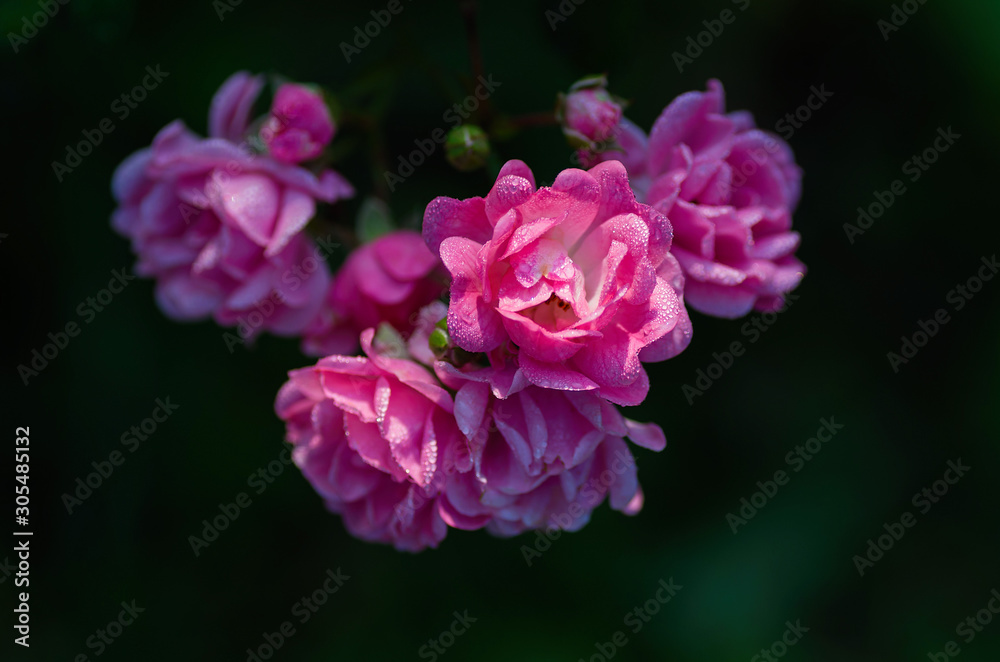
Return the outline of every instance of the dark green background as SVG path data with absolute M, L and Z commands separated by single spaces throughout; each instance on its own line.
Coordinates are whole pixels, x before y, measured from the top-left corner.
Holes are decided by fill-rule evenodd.
M 766 128 L 807 100 L 810 86 L 824 84 L 835 94 L 790 140 L 806 178 L 796 222 L 808 271 L 795 304 L 691 407 L 680 390 L 741 334 L 742 324 L 696 315 L 694 342 L 678 359 L 650 367 L 652 394 L 633 417 L 658 421 L 670 440 L 664 453 L 637 452 L 647 505 L 636 519 L 600 507 L 585 530 L 559 539 L 529 568 L 519 549 L 534 538 L 495 539 L 484 533 L 453 532 L 437 551 L 412 556 L 350 538 L 294 468 L 257 496 L 246 478 L 279 455 L 284 428 L 271 407 L 286 370 L 306 364 L 294 341 L 266 337 L 251 351 L 228 352 L 216 325 L 171 323 L 156 309 L 149 281 L 133 283 L 26 387 L 15 370 L 76 314 L 76 306 L 105 286 L 112 270 L 133 263 L 127 243 L 109 229 L 111 174 L 118 163 L 176 117 L 203 133 L 211 93 L 235 69 L 276 72 L 354 95 L 367 84 L 379 112 L 391 161 L 439 126 L 470 73 L 460 15 L 451 3 L 414 1 L 348 66 L 337 45 L 386 4 L 243 1 L 220 22 L 211 1 L 161 3 L 73 0 L 15 56 L 5 38 L 0 50 L 5 192 L 0 263 L 4 272 L 4 444 L 12 450 L 15 425 L 32 426 L 32 648 L 14 659 L 73 660 L 95 631 L 117 615 L 119 601 L 133 599 L 146 610 L 99 659 L 103 660 L 238 660 L 290 617 L 291 605 L 321 585 L 326 568 L 341 568 L 351 579 L 272 659 L 288 660 L 418 659 L 418 648 L 450 625 L 455 609 L 478 618 L 443 660 L 587 660 L 668 577 L 684 587 L 614 660 L 748 660 L 798 618 L 810 630 L 786 660 L 922 660 L 954 638 L 957 623 L 982 608 L 1000 585 L 997 468 L 998 281 L 990 283 L 896 375 L 885 356 L 946 302 L 947 292 L 974 274 L 982 257 L 998 253 L 997 180 L 1000 5 L 987 1 L 929 1 L 885 42 L 876 23 L 892 12 L 888 0 L 826 3 L 756 0 L 681 74 L 670 57 L 731 2 L 585 2 L 553 33 L 543 13 L 559 3 L 485 2 L 480 13 L 485 70 L 501 83 L 492 103 L 511 114 L 550 109 L 555 93 L 585 74 L 606 70 L 615 92 L 634 101 L 627 114 L 646 128 L 673 97 L 718 76 L 726 86 L 730 109 L 750 109 Z M 963 137 L 852 246 L 841 227 L 901 175 L 901 165 L 949 125 Z M 831 415 L 846 427 L 734 537 L 725 518 Z M 943 476 L 947 460 L 960 458 L 973 469 L 861 578 L 851 559 L 912 506 L 911 495 Z M 120 445 L 118 438 L 168 396 L 181 408 L 70 516 L 60 497 Z M 171 75 L 59 184 L 50 165 L 110 112 L 110 103 L 157 64 Z M 420 211 L 433 196 L 485 194 L 490 183 L 484 173 L 454 174 L 439 152 L 388 200 L 398 218 Z M 560 133 L 550 128 L 529 131 L 498 147 L 501 158 L 522 158 L 545 183 L 570 162 Z M 243 490 L 254 503 L 196 559 L 186 539 Z M 362 132 L 344 129 L 340 170 L 368 193 L 373 174 Z M 961 649 L 961 660 L 995 660 L 1000 652 L 1000 623 L 993 623 Z M 4 36 L 38 7 L 29 0 L 3 2 L 0 18 Z M 10 624 L 14 587 L 3 579 L 4 622 Z

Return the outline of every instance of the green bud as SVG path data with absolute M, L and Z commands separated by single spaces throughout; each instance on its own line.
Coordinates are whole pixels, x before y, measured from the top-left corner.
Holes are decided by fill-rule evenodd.
M 447 135 L 445 146 L 447 160 L 457 169 L 461 171 L 469 171 L 477 169 L 485 165 L 490 152 L 490 147 L 487 135 L 482 129 L 474 125 L 462 125 L 452 129 Z
M 446 348 L 449 343 L 449 339 L 447 333 L 440 329 L 435 329 L 428 338 L 429 345 L 432 350 L 440 350 Z

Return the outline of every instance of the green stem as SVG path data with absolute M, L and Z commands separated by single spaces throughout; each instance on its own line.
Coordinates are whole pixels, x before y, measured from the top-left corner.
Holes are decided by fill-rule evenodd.
M 480 79 L 485 77 L 481 47 L 478 29 L 478 0 L 459 0 L 460 9 L 464 23 L 470 60 L 472 66 L 474 79 L 473 84 Z M 492 115 L 492 107 L 489 97 L 482 102 L 480 116 L 483 125 L 487 124 Z
M 559 124 L 554 112 L 550 111 L 544 111 L 520 115 L 508 118 L 507 121 L 509 125 L 516 129 L 521 129 L 535 127 L 554 126 Z

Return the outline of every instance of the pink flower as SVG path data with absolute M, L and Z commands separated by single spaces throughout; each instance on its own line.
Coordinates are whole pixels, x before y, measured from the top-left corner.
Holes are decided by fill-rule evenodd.
M 624 167 L 614 160 L 585 171 L 572 169 L 561 172 L 551 187 L 536 190 L 532 172 L 520 161 L 508 161 L 488 197 L 461 200 L 439 197 L 425 211 L 423 233 L 429 247 L 440 255 L 452 278 L 448 326 L 452 342 L 470 352 L 489 352 L 504 345 L 517 354 L 520 369 L 527 381 L 542 387 L 569 390 L 597 390 L 602 397 L 627 406 L 644 400 L 650 383 L 640 361 L 658 361 L 677 355 L 690 341 L 691 327 L 682 299 L 683 279 L 676 260 L 669 254 L 672 231 L 667 217 L 634 199 Z
M 471 470 L 472 460 L 466 441 L 457 428 L 452 397 L 427 368 L 407 359 L 390 357 L 374 346 L 374 329 L 365 330 L 361 338 L 366 357 L 331 356 L 320 360 L 315 366 L 289 372 L 290 379 L 277 396 L 276 411 L 287 424 L 287 438 L 295 447 L 293 458 L 331 510 L 341 514 L 350 533 L 365 540 L 395 544 L 396 548 L 413 551 L 438 545 L 448 531 L 437 499 L 447 474 Z
M 577 147 L 592 147 L 611 138 L 622 117 L 622 106 L 612 98 L 602 84 L 601 86 L 575 90 L 565 97 L 562 113 L 564 132 Z
M 333 138 L 335 127 L 329 109 L 318 91 L 299 84 L 284 84 L 276 92 L 269 115 L 260 132 L 262 138 L 273 158 L 284 163 L 299 163 L 319 156 Z
M 454 412 L 457 424 L 468 441 L 475 471 L 449 475 L 441 507 L 443 516 L 450 526 L 461 528 L 486 525 L 488 530 L 499 535 L 513 535 L 529 529 L 548 527 L 576 530 L 588 522 L 591 511 L 609 496 L 613 508 L 633 515 L 642 508 L 642 494 L 637 481 L 635 462 L 622 438 L 628 436 L 636 443 L 655 451 L 663 450 L 667 441 L 657 425 L 637 423 L 623 417 L 616 407 L 593 391 L 561 391 L 529 385 L 512 392 L 497 387 L 504 382 L 497 368 L 464 371 L 439 363 L 436 367 L 439 377 L 456 392 Z
M 138 260 L 136 273 L 157 279 L 156 295 L 160 306 L 171 319 L 192 320 L 212 316 L 220 325 L 240 325 L 240 334 L 247 338 L 262 329 L 281 335 L 298 335 L 319 312 L 330 278 L 325 264 L 302 279 L 296 267 L 315 256 L 315 247 L 301 231 L 315 213 L 317 200 L 328 202 L 354 194 L 350 185 L 332 170 L 318 176 L 297 167 L 282 164 L 234 143 L 246 131 L 249 111 L 260 86 L 260 80 L 239 72 L 228 80 L 213 99 L 209 122 L 213 137 L 204 140 L 190 132 L 179 120 L 167 126 L 155 137 L 153 145 L 130 156 L 118 168 L 113 179 L 113 193 L 119 205 L 112 218 L 113 228 L 130 239 Z
M 320 494 L 329 510 L 341 514 L 346 528 L 355 537 L 374 542 L 393 543 L 399 549 L 413 551 L 436 546 L 446 536 L 446 526 L 434 507 L 435 498 L 428 498 L 420 487 L 411 482 L 394 480 L 391 475 L 369 464 L 352 446 L 344 425 L 346 413 L 330 400 L 321 398 L 300 385 L 307 376 L 292 374 L 292 379 L 280 392 L 276 405 L 279 414 L 288 424 L 288 439 L 295 447 L 293 458 L 315 490 Z
M 417 311 L 441 296 L 445 290 L 444 276 L 440 261 L 429 251 L 419 233 L 411 230 L 398 230 L 383 236 L 354 250 L 336 276 L 326 298 L 325 311 L 306 330 L 303 346 L 306 353 L 315 355 L 350 354 L 356 350 L 360 331 L 386 322 L 402 333 L 408 334 L 415 324 Z
M 685 273 L 684 297 L 691 306 L 706 314 L 730 318 L 740 317 L 753 309 L 772 310 L 781 307 L 785 294 L 798 286 L 806 268 L 794 255 L 801 237 L 791 229 L 792 215 L 800 195 L 801 172 L 787 143 L 755 127 L 751 116 L 744 112 L 725 114 L 723 89 L 718 81 L 710 80 L 707 92 L 689 92 L 675 99 L 658 118 L 648 138 L 628 120 L 623 120 L 619 133 L 632 183 L 638 197 L 668 216 L 675 230 L 672 251 Z
M 549 473 L 532 489 L 524 493 L 508 493 L 496 488 L 492 482 L 479 483 L 469 474 L 457 474 L 450 479 L 442 500 L 449 522 L 466 520 L 475 523 L 484 518 L 486 530 L 494 535 L 506 537 L 537 529 L 579 530 L 588 523 L 593 510 L 608 498 L 612 509 L 631 515 L 637 514 L 642 508 L 644 497 L 637 478 L 635 461 L 624 441 L 618 437 L 609 436 L 582 462 L 570 469 Z M 498 464 L 503 460 L 500 454 L 491 464 Z
M 234 143 L 240 143 L 246 135 L 252 108 L 264 85 L 264 78 L 260 76 L 253 76 L 242 70 L 230 76 L 220 87 L 211 101 L 209 115 L 209 136 L 224 139 Z
M 365 357 L 330 356 L 307 368 L 293 371 L 276 399 L 276 413 L 287 423 L 287 438 L 295 447 L 292 457 L 331 510 L 342 515 L 347 529 L 357 537 L 411 551 L 437 546 L 450 528 L 472 530 L 485 527 L 496 535 L 510 535 L 546 525 L 575 531 L 588 521 L 590 512 L 609 496 L 613 508 L 634 515 L 643 505 L 633 460 L 622 439 L 626 435 L 639 445 L 658 451 L 667 444 L 661 429 L 624 418 L 616 408 L 594 392 L 557 391 L 524 384 L 499 396 L 496 385 L 505 381 L 498 368 L 456 367 L 438 360 L 432 369 L 410 359 L 398 341 L 369 329 L 360 335 Z M 424 309 L 410 345 L 445 312 L 438 303 Z

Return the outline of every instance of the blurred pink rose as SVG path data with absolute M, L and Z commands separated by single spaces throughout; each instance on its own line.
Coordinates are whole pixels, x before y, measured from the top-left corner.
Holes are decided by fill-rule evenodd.
M 305 353 L 318 356 L 355 353 L 360 331 L 386 322 L 402 334 L 408 335 L 416 323 L 418 310 L 442 296 L 446 289 L 445 274 L 438 258 L 428 250 L 420 234 L 411 230 L 396 230 L 354 250 L 336 275 L 326 297 L 325 310 L 306 330 L 303 345 Z
M 261 128 L 260 135 L 273 158 L 284 163 L 297 163 L 315 158 L 320 155 L 333 138 L 335 127 L 328 107 L 318 91 L 299 84 L 284 84 L 276 92 L 268 118 Z
M 317 200 L 328 202 L 353 195 L 352 186 L 331 170 L 317 176 L 306 170 L 274 161 L 235 143 L 246 131 L 250 107 L 260 88 L 260 81 L 241 72 L 228 79 L 212 102 L 209 122 L 213 137 L 206 139 L 194 135 L 179 121 L 172 122 L 157 135 L 152 146 L 129 156 L 115 172 L 112 189 L 119 206 L 112 217 L 113 228 L 130 239 L 138 258 L 136 273 L 157 279 L 156 297 L 165 314 L 177 320 L 193 320 L 212 316 L 221 326 L 240 325 L 241 336 L 249 337 L 263 329 L 281 335 L 298 335 L 319 312 L 330 278 L 325 263 L 304 278 L 290 277 L 304 261 L 314 259 L 315 247 L 302 230 L 315 213 Z

